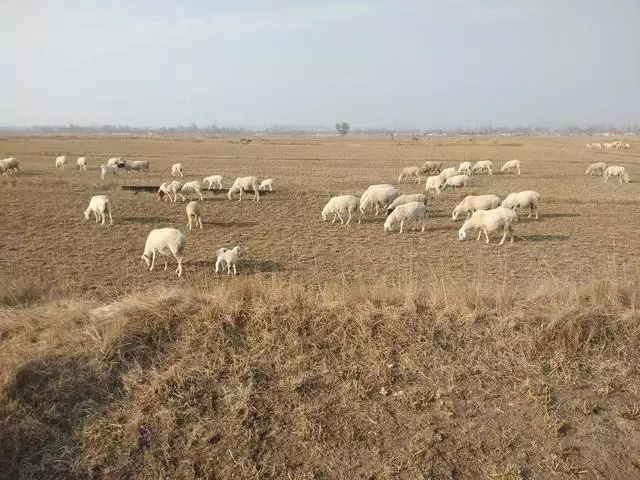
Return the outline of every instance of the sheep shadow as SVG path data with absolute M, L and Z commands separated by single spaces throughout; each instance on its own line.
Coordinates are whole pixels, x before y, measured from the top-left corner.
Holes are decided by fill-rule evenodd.
M 545 218 L 567 218 L 580 217 L 581 215 L 582 214 L 572 213 L 546 213 L 542 215 Z
M 530 235 L 528 236 L 522 236 L 525 240 L 533 242 L 558 241 L 566 241 L 571 237 L 564 235 Z
M 131 223 L 135 224 L 140 223 L 167 223 L 171 221 L 169 218 L 163 217 L 121 217 L 118 219 L 120 223 Z
M 217 222 L 209 221 L 203 221 L 203 225 L 209 225 L 219 227 L 229 228 L 236 227 L 245 227 L 258 225 L 258 222 L 242 221 Z

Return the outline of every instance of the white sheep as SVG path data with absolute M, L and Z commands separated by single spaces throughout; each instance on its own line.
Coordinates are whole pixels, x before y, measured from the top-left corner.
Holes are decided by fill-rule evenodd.
M 361 224 L 361 212 L 359 212 L 360 199 L 358 197 L 351 195 L 334 196 L 330 199 L 323 209 L 321 214 L 323 221 L 327 220 L 328 215 L 333 214 L 333 218 L 332 222 L 333 224 L 338 216 L 342 224 L 345 224 L 342 215 L 348 215 L 346 225 L 349 224 L 354 214 L 358 213 L 358 223 Z
M 224 268 L 226 264 L 227 274 L 231 274 L 231 267 L 233 267 L 234 275 L 237 275 L 237 270 L 236 266 L 240 252 L 244 250 L 244 248 L 240 246 L 236 246 L 230 249 L 222 248 L 218 249 L 215 253 L 216 257 L 215 272 L 218 273 L 220 269 L 220 267 Z
M 108 160 L 106 164 L 107 165 L 112 166 L 123 167 L 125 162 L 125 159 L 121 156 L 117 157 L 113 157 Z
M 475 211 L 488 210 L 494 209 L 500 206 L 501 200 L 499 196 L 488 194 L 486 195 L 481 195 L 477 196 L 471 195 L 466 196 L 454 209 L 452 213 L 452 219 L 457 220 L 458 216 L 463 213 L 467 213 L 467 221 Z
M 1 171 L 4 175 L 5 171 L 7 174 L 11 173 L 15 174 L 20 172 L 19 161 L 14 157 L 7 157 L 0 162 L 0 173 Z
M 209 176 L 204 178 L 202 182 L 204 186 L 205 185 L 208 185 L 207 189 L 209 190 L 213 189 L 212 188 L 214 184 L 218 190 L 223 188 L 223 176 L 221 175 L 212 175 L 214 176 Z
M 595 175 L 599 176 L 603 175 L 605 171 L 607 168 L 607 164 L 603 162 L 597 162 L 589 165 L 589 166 L 585 172 L 585 175 L 589 175 L 591 176 Z
M 202 209 L 199 202 L 195 201 L 190 201 L 186 207 L 186 211 L 188 219 L 188 223 L 187 225 L 190 230 L 192 229 L 192 221 L 196 221 L 195 222 L 196 229 L 199 225 L 201 230 L 203 228 L 202 217 Z
M 627 144 L 624 144 L 624 150 L 629 150 L 631 149 L 631 145 L 629 143 L 625 143 Z
M 60 170 L 60 171 L 64 170 L 64 165 L 67 164 L 67 160 L 66 156 L 58 156 L 55 161 L 55 165 L 56 169 Z
M 433 191 L 439 194 L 441 188 L 445 181 L 443 178 L 438 175 L 434 176 L 431 176 L 426 179 L 425 184 L 425 190 L 428 192 Z
M 105 214 L 108 213 L 111 225 L 113 223 L 111 211 L 111 203 L 109 198 L 105 195 L 98 195 L 92 197 L 89 204 L 88 208 L 84 212 L 85 220 L 88 220 L 92 211 L 95 218 L 95 223 L 101 220 L 101 225 L 105 225 Z
M 629 175 L 625 167 L 617 166 L 609 166 L 605 171 L 603 178 L 603 182 L 607 181 L 609 177 L 618 177 L 620 183 L 624 182 L 629 184 Z
M 267 178 L 261 182 L 259 186 L 259 190 L 262 191 L 267 190 L 267 187 L 271 192 L 273 189 L 272 185 L 273 183 L 273 179 L 271 178 Z
M 441 171 L 439 175 L 442 180 L 444 181 L 453 176 L 457 175 L 457 168 L 455 167 L 450 167 Z
M 8 174 L 13 172 L 13 170 L 8 168 L 10 167 L 8 165 L 6 161 L 7 160 L 0 160 L 0 173 L 3 175 Z
M 178 176 L 183 177 L 183 167 L 181 163 L 177 163 L 172 165 L 171 170 L 171 176 Z
M 376 216 L 379 214 L 379 209 L 381 208 L 386 209 L 389 204 L 393 202 L 398 195 L 396 188 L 392 185 L 388 184 L 376 184 L 368 187 L 362 195 L 360 199 L 360 211 L 364 214 L 369 207 L 374 207 Z
M 175 203 L 177 201 L 178 193 L 181 191 L 183 184 L 177 181 L 170 182 L 165 182 L 160 185 L 158 192 L 158 200 L 160 200 L 166 195 L 165 201 L 168 199 L 171 203 Z M 173 193 L 173 199 L 171 194 Z
M 476 162 L 476 163 L 472 168 L 472 172 L 475 173 L 482 172 L 486 171 L 489 175 L 492 175 L 493 162 L 490 160 L 483 160 Z
M 180 193 L 183 203 L 190 194 L 194 193 L 198 195 L 200 199 L 200 201 L 204 201 L 203 195 L 201 190 L 202 188 L 202 182 L 195 180 L 197 181 L 192 181 L 184 183 L 181 188 Z
M 150 162 L 148 161 L 139 160 L 135 161 L 125 159 L 122 167 L 128 172 L 136 171 L 145 172 L 149 172 Z
M 422 166 L 421 169 L 421 173 L 424 174 L 430 173 L 439 174 L 442 169 L 442 162 L 434 161 L 425 161 Z
M 593 146 L 591 145 L 593 144 L 586 144 L 585 148 L 587 149 L 585 150 L 591 150 Z
M 603 149 L 602 148 L 602 144 L 600 143 L 592 143 L 592 148 L 599 150 Z
M 101 180 L 104 180 L 106 175 L 110 173 L 114 175 L 114 176 L 117 175 L 118 169 L 117 165 L 110 165 L 104 164 L 100 166 L 101 170 L 101 174 L 100 176 Z
M 398 222 L 400 223 L 400 233 L 403 233 L 404 225 L 411 222 L 415 222 L 416 226 L 422 225 L 421 232 L 425 231 L 427 213 L 425 204 L 421 202 L 410 202 L 410 203 L 399 205 L 389 214 L 384 224 L 384 232 L 391 231 Z
M 467 161 L 460 163 L 456 173 L 458 174 L 462 174 L 471 175 L 471 162 Z
M 178 266 L 176 270 L 178 277 L 182 277 L 182 269 L 183 253 L 187 243 L 187 239 L 186 235 L 177 229 L 169 228 L 160 228 L 151 230 L 148 236 L 145 244 L 144 251 L 141 257 L 150 268 L 149 270 L 153 271 L 157 254 L 162 255 L 165 260 L 165 270 L 167 270 L 169 256 L 173 255 L 178 262 Z
M 416 177 L 417 183 L 421 183 L 420 172 L 421 174 L 421 168 L 414 166 L 409 166 L 411 167 L 406 167 L 402 169 L 400 174 L 398 178 L 398 182 L 402 182 L 402 181 L 411 177 Z
M 441 189 L 442 192 L 448 188 L 452 188 L 453 192 L 455 193 L 456 188 L 463 188 L 468 186 L 470 179 L 469 175 L 457 175 L 447 178 Z
M 87 169 L 87 161 L 85 156 L 80 156 L 82 157 L 78 157 L 76 163 L 78 169 L 82 171 L 86 171 Z
M 503 245 L 508 234 L 510 238 L 511 245 L 514 240 L 513 226 L 518 222 L 517 215 L 511 208 L 500 207 L 490 210 L 482 210 L 474 212 L 472 216 L 463 224 L 458 233 L 459 240 L 464 241 L 467 237 L 467 232 L 475 230 L 479 230 L 476 240 L 477 242 L 484 231 L 486 243 L 490 243 L 488 233 L 501 230 L 503 231 L 503 235 L 499 245 Z
M 512 170 L 516 170 L 518 175 L 522 174 L 521 173 L 521 164 L 520 160 L 516 159 L 512 159 L 514 160 L 507 161 L 501 168 L 501 173 L 508 173 Z
M 426 205 L 428 200 L 424 194 L 405 194 L 398 197 L 388 206 L 386 211 L 387 215 L 391 213 L 397 206 L 407 204 L 413 202 L 420 202 Z
M 240 177 L 236 178 L 230 189 L 228 191 L 227 195 L 229 200 L 232 200 L 234 194 L 239 193 L 239 201 L 241 201 L 245 190 L 250 191 L 251 189 L 254 193 L 254 199 L 257 203 L 259 200 L 259 187 L 256 176 L 249 176 L 247 177 Z
M 532 213 L 535 212 L 535 218 L 538 219 L 538 206 L 540 199 L 540 194 L 535 191 L 523 191 L 519 192 L 514 192 L 509 194 L 502 202 L 501 206 L 515 210 L 518 208 L 523 208 L 530 207 L 528 218 L 531 218 Z

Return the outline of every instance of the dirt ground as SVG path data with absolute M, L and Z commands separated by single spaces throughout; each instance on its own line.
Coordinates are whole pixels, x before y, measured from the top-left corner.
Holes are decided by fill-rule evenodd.
M 456 279 L 494 277 L 528 289 L 538 278 L 579 279 L 601 276 L 604 268 L 630 268 L 624 259 L 637 257 L 640 240 L 634 233 L 640 224 L 639 168 L 638 139 L 625 139 L 632 144 L 631 152 L 586 152 L 587 138 L 422 139 L 418 141 L 365 138 L 257 138 L 247 145 L 230 138 L 15 137 L 0 139 L 0 156 L 17 156 L 22 170 L 18 177 L 0 177 L 0 224 L 4 233 L 0 238 L 0 278 L 16 279 L 23 276 L 54 285 L 70 285 L 83 292 L 107 296 L 157 284 L 194 283 L 228 281 L 222 276 L 215 277 L 213 252 L 221 246 L 243 245 L 246 249 L 241 275 L 282 276 L 320 283 L 366 281 L 385 275 L 392 277 L 436 278 L 445 272 Z M 365 216 L 361 225 L 342 226 L 321 221 L 320 212 L 330 196 L 351 193 L 359 196 L 369 184 L 389 182 L 397 185 L 401 193 L 423 192 L 423 185 L 396 182 L 400 169 L 430 159 L 442 160 L 449 167 L 466 160 L 492 159 L 497 167 L 515 157 L 522 161 L 522 175 L 474 176 L 467 190 L 430 197 L 428 227 L 425 232 L 383 234 L 383 217 Z M 260 179 L 273 177 L 275 190 L 256 202 L 228 201 L 223 194 L 207 192 L 204 204 L 204 231 L 189 231 L 184 278 L 178 280 L 173 269 L 149 272 L 140 258 L 148 231 L 165 225 L 186 230 L 185 204 L 158 201 L 155 194 L 123 191 L 120 185 L 157 184 L 171 179 L 170 166 L 177 161 L 184 165 L 185 181 L 222 173 L 227 188 L 236 176 L 256 175 Z M 495 236 L 491 245 L 456 239 L 462 220 L 452 221 L 451 210 L 467 194 L 493 193 L 501 196 L 527 188 L 541 192 L 541 219 L 529 220 L 522 213 L 515 232 L 521 237 L 512 247 L 498 247 Z M 151 161 L 150 174 L 124 174 L 106 181 L 99 180 L 99 165 L 115 154 Z M 84 221 L 83 213 L 92 195 L 107 193 L 113 202 L 114 225 L 110 227 Z M 626 166 L 631 176 L 630 185 L 583 175 L 588 164 L 597 161 Z M 54 169 L 54 158 L 61 153 L 70 156 L 64 173 Z M 75 169 L 75 158 L 86 154 L 90 170 L 84 173 Z

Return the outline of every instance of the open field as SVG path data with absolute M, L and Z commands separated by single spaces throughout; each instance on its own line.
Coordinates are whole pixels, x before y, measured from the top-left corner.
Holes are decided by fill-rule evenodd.
M 481 479 L 635 479 L 640 477 L 640 276 L 639 247 L 640 166 L 637 139 L 631 137 L 632 152 L 586 153 L 584 144 L 598 139 L 570 138 L 437 139 L 416 141 L 369 139 L 261 138 L 245 146 L 229 139 L 73 138 L 9 138 L 0 140 L 0 155 L 20 158 L 22 173 L 16 177 L 0 177 L 0 407 L 0 478 L 112 478 Z M 431 197 L 427 231 L 383 235 L 382 219 L 369 215 L 350 227 L 321 222 L 320 212 L 330 195 L 361 192 L 371 183 L 395 183 L 400 169 L 432 158 L 448 165 L 491 158 L 497 167 L 514 157 L 523 161 L 522 176 L 474 176 L 467 191 Z M 178 280 L 173 269 L 149 272 L 140 258 L 148 230 L 167 225 L 185 230 L 184 205 L 158 201 L 155 195 L 120 190 L 122 184 L 157 184 L 170 179 L 169 167 L 179 160 L 185 167 L 185 181 L 222 173 L 227 187 L 236 176 L 273 177 L 275 190 L 259 201 L 230 202 L 220 194 L 207 193 L 203 231 L 188 232 L 184 277 Z M 451 210 L 466 193 L 500 194 L 531 188 L 542 194 L 540 220 L 520 217 L 513 246 L 458 241 Z M 115 154 L 151 161 L 151 172 L 100 182 L 98 165 Z M 213 273 L 215 249 L 238 244 L 248 248 L 237 279 Z M 113 201 L 114 226 L 85 223 L 82 214 L 92 195 L 106 192 Z M 583 175 L 588 164 L 597 161 L 628 167 L 630 185 Z M 70 154 L 68 169 L 58 174 L 53 165 L 57 154 Z M 79 172 L 72 167 L 78 154 L 88 155 L 89 172 Z M 401 193 L 421 193 L 423 185 L 402 184 Z

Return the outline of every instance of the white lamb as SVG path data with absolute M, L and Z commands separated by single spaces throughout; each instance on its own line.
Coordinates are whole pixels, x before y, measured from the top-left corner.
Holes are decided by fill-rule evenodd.
M 609 177 L 618 177 L 620 183 L 624 182 L 629 184 L 629 175 L 627 172 L 625 167 L 617 166 L 609 166 L 604 173 L 603 182 L 607 181 Z
M 183 177 L 183 167 L 181 163 L 177 163 L 172 165 L 171 170 L 171 176 L 178 176 Z
M 411 167 L 406 167 L 402 169 L 397 182 L 401 182 L 410 177 L 416 177 L 417 183 L 421 183 L 420 172 L 421 174 L 421 168 L 414 166 L 409 166 Z
M 236 246 L 230 249 L 222 248 L 218 249 L 215 253 L 216 257 L 215 272 L 218 273 L 221 267 L 224 268 L 226 264 L 227 274 L 231 274 L 231 267 L 233 267 L 234 275 L 237 275 L 237 270 L 236 266 L 240 252 L 244 250 L 244 248 L 240 246 Z
M 467 213 L 467 221 L 473 213 L 477 211 L 488 210 L 494 209 L 500 206 L 501 200 L 499 196 L 488 194 L 486 195 L 481 195 L 477 196 L 471 195 L 466 196 L 454 209 L 452 213 L 452 219 L 457 220 L 458 216 L 463 213 Z
M 484 231 L 486 243 L 490 243 L 488 233 L 501 230 L 503 231 L 503 235 L 499 245 L 503 245 L 508 234 L 510 237 L 510 245 L 514 240 L 513 225 L 518 222 L 517 215 L 512 209 L 501 207 L 495 209 L 476 211 L 462 226 L 458 233 L 459 240 L 464 241 L 467 237 L 469 231 L 479 230 L 476 240 L 477 242 Z
M 92 197 L 89 204 L 88 208 L 84 212 L 85 220 L 88 220 L 92 211 L 95 218 L 95 223 L 101 220 L 101 225 L 105 224 L 106 213 L 108 213 L 111 225 L 113 222 L 111 212 L 111 203 L 109 198 L 105 195 L 98 195 Z
M 381 208 L 386 209 L 388 205 L 392 203 L 397 198 L 398 193 L 395 187 L 389 184 L 378 184 L 369 186 L 360 198 L 360 211 L 364 214 L 368 208 L 375 207 L 375 216 L 379 215 L 379 209 Z
M 422 194 L 405 194 L 398 197 L 388 206 L 386 211 L 387 215 L 391 213 L 397 206 L 407 204 L 413 202 L 420 202 L 426 205 L 427 202 L 426 195 Z
M 434 161 L 425 161 L 422 166 L 421 169 L 421 173 L 423 174 L 430 173 L 439 174 L 442 169 L 442 162 Z
M 516 159 L 512 159 L 514 160 L 507 161 L 501 168 L 501 173 L 508 173 L 513 170 L 516 170 L 518 175 L 522 174 L 521 173 L 521 164 L 520 160 Z
M 463 188 L 468 186 L 470 179 L 469 175 L 458 175 L 447 178 L 440 191 L 444 191 L 448 188 L 452 188 L 453 192 L 455 193 L 456 188 Z
M 85 155 L 80 157 L 78 157 L 76 162 L 78 170 L 85 171 L 87 170 L 87 163 Z
M 180 193 L 183 202 L 192 194 L 194 193 L 198 195 L 201 201 L 203 201 L 202 186 L 202 182 L 195 180 L 197 181 L 192 181 L 184 183 L 181 188 Z
M 11 173 L 15 174 L 20 172 L 19 161 L 14 157 L 7 157 L 0 162 L 0 172 L 9 174 Z
M 187 225 L 190 230 L 192 229 L 192 221 L 195 221 L 195 227 L 197 228 L 199 224 L 201 230 L 203 228 L 202 217 L 202 209 L 199 202 L 195 201 L 190 201 L 186 207 L 186 211 L 188 219 L 188 223 Z
M 421 202 L 413 202 L 397 206 L 387 218 L 384 224 L 384 232 L 391 231 L 398 222 L 400 223 L 400 233 L 403 233 L 404 225 L 412 222 L 416 224 L 416 228 L 422 225 L 421 232 L 425 231 L 427 213 L 425 204 Z
M 177 201 L 178 193 L 181 191 L 183 184 L 177 181 L 170 182 L 164 182 L 160 187 L 158 191 L 158 199 L 160 200 L 166 195 L 165 201 L 168 199 L 171 203 L 175 203 Z M 173 193 L 173 199 L 171 194 Z
M 453 176 L 458 175 L 456 167 L 450 167 L 441 171 L 439 175 L 443 180 L 444 181 Z
M 361 224 L 361 214 L 359 211 L 360 200 L 358 197 L 351 195 L 334 196 L 330 199 L 323 209 L 321 214 L 323 221 L 327 220 L 328 215 L 333 214 L 333 218 L 332 222 L 333 224 L 338 216 L 342 224 L 345 224 L 342 215 L 348 215 L 346 226 L 350 223 L 352 216 L 358 213 L 358 223 Z
M 479 161 L 473 166 L 472 171 L 474 173 L 482 172 L 486 171 L 489 175 L 492 175 L 493 162 L 490 160 L 481 160 L 483 161 Z
M 425 184 L 425 190 L 428 192 L 433 191 L 438 194 L 440 193 L 440 190 L 445 181 L 443 178 L 438 175 L 434 176 L 431 176 L 426 179 Z
M 471 162 L 465 161 L 460 164 L 457 170 L 457 174 L 462 174 L 471 175 Z
M 257 203 L 259 200 L 259 187 L 256 176 L 250 176 L 246 177 L 237 177 L 229 190 L 227 194 L 229 200 L 232 200 L 234 194 L 239 193 L 239 201 L 241 201 L 245 190 L 254 192 L 254 199 Z
M 60 170 L 60 171 L 64 170 L 64 165 L 67 164 L 67 160 L 66 156 L 58 156 L 55 161 L 55 165 L 56 169 Z
M 262 191 L 267 190 L 267 188 L 271 191 L 273 190 L 272 186 L 273 182 L 273 178 L 269 178 L 262 181 L 259 186 L 259 190 Z
M 145 244 L 144 251 L 141 257 L 150 268 L 149 270 L 153 271 L 157 254 L 162 255 L 165 260 L 165 270 L 167 270 L 169 256 L 173 255 L 178 262 L 178 266 L 176 270 L 178 277 L 182 277 L 182 269 L 183 253 L 187 243 L 187 239 L 186 235 L 178 230 L 171 228 L 160 228 L 151 230 L 148 236 Z
M 104 180 L 106 175 L 110 173 L 114 175 L 114 176 L 117 175 L 118 170 L 118 166 L 114 164 L 112 165 L 103 164 L 100 168 L 101 168 L 101 174 L 100 176 L 101 180 Z
M 595 162 L 597 163 L 592 163 L 587 169 L 584 175 L 588 175 L 592 176 L 595 174 L 595 175 L 599 176 L 603 175 L 605 171 L 607 168 L 607 164 L 603 162 Z
M 540 199 L 540 194 L 535 191 L 522 191 L 518 192 L 510 193 L 502 202 L 501 206 L 515 210 L 518 208 L 523 208 L 530 207 L 528 218 L 531 218 L 532 213 L 535 212 L 535 218 L 538 219 L 538 207 Z
M 214 175 L 212 176 L 206 177 L 202 180 L 203 185 L 208 185 L 207 190 L 211 190 L 213 185 L 215 185 L 218 190 L 223 188 L 223 183 L 222 185 L 223 177 L 224 176 L 218 175 Z

